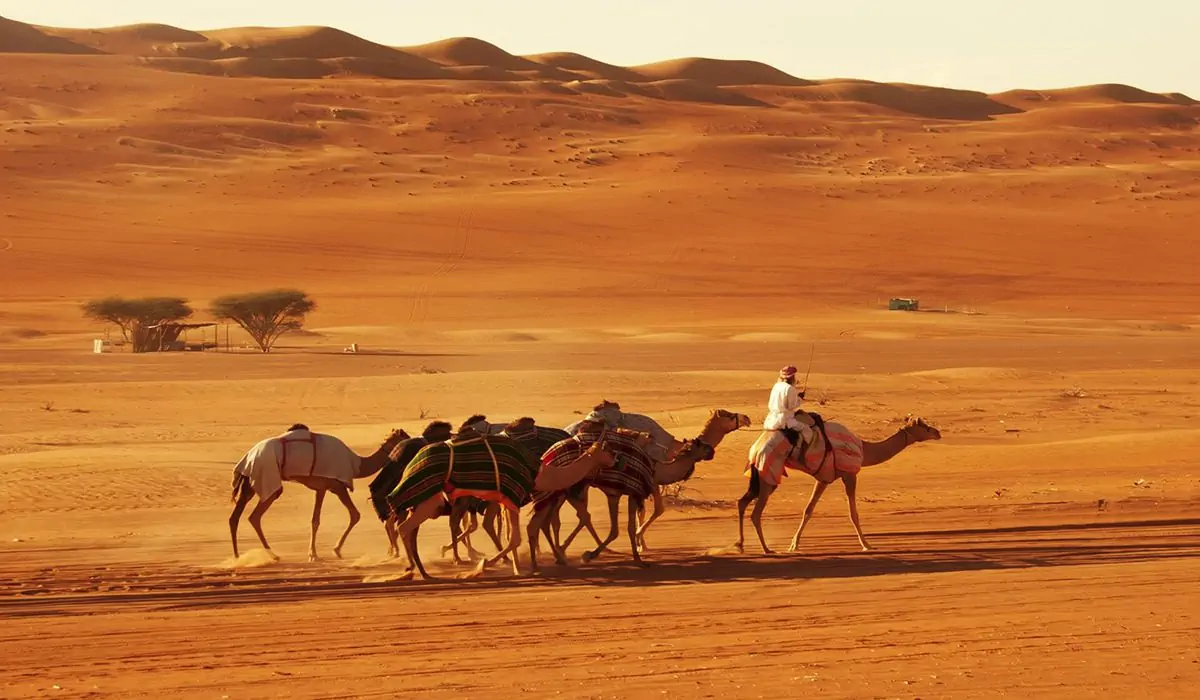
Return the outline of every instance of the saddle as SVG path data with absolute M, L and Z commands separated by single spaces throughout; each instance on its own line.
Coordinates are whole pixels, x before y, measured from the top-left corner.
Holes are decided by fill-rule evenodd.
M 799 409 L 793 414 L 798 418 L 802 419 L 807 418 L 812 422 L 813 426 L 820 434 L 823 440 L 823 453 L 821 463 L 817 470 L 818 474 L 828 459 L 832 456 L 834 460 L 834 473 L 836 473 L 836 455 L 834 451 L 832 442 L 828 436 L 824 419 L 820 414 L 805 411 Z M 796 461 L 800 464 L 807 464 L 804 455 L 808 447 L 801 442 L 794 448 L 799 451 Z

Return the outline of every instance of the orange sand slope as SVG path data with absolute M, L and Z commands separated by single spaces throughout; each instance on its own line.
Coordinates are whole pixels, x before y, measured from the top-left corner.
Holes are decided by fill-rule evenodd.
M 6 20 L 0 28 L 0 47 L 15 47 L 0 83 L 0 168 L 13 287 L 26 299 L 49 300 L 170 285 L 156 268 L 166 256 L 189 292 L 205 297 L 251 276 L 265 284 L 288 282 L 317 254 L 323 269 L 307 283 L 325 297 L 440 295 L 442 314 L 463 318 L 462 279 L 490 297 L 542 299 L 568 284 L 580 297 L 626 309 L 656 309 L 661 318 L 698 320 L 692 300 L 706 298 L 711 313 L 791 313 L 799 296 L 824 304 L 864 306 L 894 294 L 914 295 L 936 306 L 1019 309 L 1189 321 L 1195 315 L 1197 247 L 1192 225 L 1200 196 L 1200 106 L 1187 96 L 1112 85 L 995 94 L 858 80 L 803 80 L 756 62 L 689 58 L 624 68 L 566 52 L 519 57 L 478 39 L 450 39 L 421 46 L 390 48 L 329 28 L 244 28 L 195 32 L 156 24 L 89 30 L 34 27 Z M 333 301 L 328 309 L 348 319 L 358 305 Z M 545 312 L 563 322 L 574 312 L 549 303 Z M 121 267 L 119 279 L 95 273 Z
M 0 359 L 0 698 L 499 697 L 909 697 L 1190 698 L 1199 679 L 1199 418 L 1200 108 L 1192 98 L 1114 85 L 985 93 L 914 85 L 798 78 L 757 62 L 686 58 L 624 68 L 567 51 L 519 57 L 475 38 L 391 48 L 323 27 L 187 30 L 161 25 L 69 30 L 0 21 Z M 458 423 L 474 412 L 564 426 L 604 397 L 656 418 L 677 437 L 694 437 L 713 407 L 762 417 L 769 385 L 781 364 L 805 365 L 812 348 L 811 407 L 876 441 L 893 433 L 910 411 L 930 419 L 944 434 L 861 474 L 857 502 L 873 552 L 858 551 L 839 484 L 825 494 L 797 554 L 763 555 L 748 522 L 744 555 L 731 550 L 752 429 L 732 433 L 649 530 L 648 570 L 632 567 L 623 504 L 612 550 L 582 565 L 588 534 L 571 544 L 569 567 L 554 566 L 542 545 L 542 578 L 513 578 L 507 566 L 470 581 L 440 551 L 449 536 L 444 518 L 423 526 L 418 544 L 437 583 L 402 581 L 360 479 L 352 495 L 362 516 L 339 561 L 330 552 L 348 517 L 335 497 L 325 499 L 316 563 L 306 563 L 312 493 L 290 484 L 263 521 L 277 564 L 243 521 L 240 559 L 233 561 L 227 523 L 232 466 L 249 446 L 299 420 L 367 454 L 395 426 L 416 434 L 434 418 Z M 79 316 L 80 301 L 111 294 L 187 296 L 202 321 L 213 296 L 280 285 L 304 287 L 320 306 L 268 356 L 242 349 L 248 338 L 234 330 L 232 352 L 90 354 L 103 329 Z M 771 499 L 763 523 L 768 545 L 782 552 L 798 524 L 813 482 L 794 473 Z M 920 296 L 923 313 L 882 311 L 890 296 Z M 602 496 L 592 491 L 591 516 L 603 534 L 609 523 Z

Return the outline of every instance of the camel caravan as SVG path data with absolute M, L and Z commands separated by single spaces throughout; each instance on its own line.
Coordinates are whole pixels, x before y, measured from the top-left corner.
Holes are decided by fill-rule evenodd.
M 248 518 L 263 547 L 275 559 L 262 528 L 262 517 L 282 493 L 284 481 L 298 482 L 315 492 L 309 549 L 309 561 L 317 561 L 317 535 L 325 493 L 332 492 L 349 512 L 349 523 L 332 551 L 337 558 L 360 516 L 351 496 L 355 480 L 372 477 L 368 499 L 386 534 L 390 559 L 405 555 L 408 565 L 402 578 L 431 578 L 421 560 L 416 540 L 422 523 L 447 516 L 452 537 L 441 553 L 452 552 L 455 563 L 476 562 L 475 569 L 463 576 L 475 576 L 502 562 L 521 575 L 519 548 L 526 537 L 530 572 L 538 575 L 540 546 L 543 536 L 556 564 L 567 565 L 566 549 L 585 529 L 597 545 L 581 554 L 584 564 L 596 559 L 619 537 L 619 500 L 627 498 L 627 534 L 634 563 L 645 567 L 646 531 L 665 511 L 663 487 L 690 480 L 700 462 L 712 461 L 725 436 L 753 425 L 748 415 L 714 408 L 696 437 L 679 440 L 648 416 L 624 412 L 616 402 L 603 401 L 580 420 L 564 429 L 541 426 L 528 416 L 503 424 L 491 424 L 484 415 L 472 416 L 455 430 L 445 421 L 432 421 L 418 437 L 393 429 L 373 454 L 361 457 L 335 436 L 313 432 L 301 424 L 253 446 L 234 467 L 230 532 L 235 559 L 239 555 L 238 524 L 249 501 L 259 499 Z M 941 437 L 939 430 L 911 415 L 895 434 L 880 442 L 865 441 L 845 426 L 798 407 L 805 391 L 795 388 L 794 367 L 781 370 L 762 431 L 749 450 L 745 467 L 749 488 L 738 501 L 738 552 L 743 551 L 745 509 L 755 502 L 751 518 L 764 554 L 773 554 L 762 533 L 761 518 L 768 501 L 790 469 L 810 475 L 816 483 L 788 551 L 796 551 L 802 533 L 826 487 L 839 480 L 844 484 L 852 524 L 863 551 L 868 550 L 856 507 L 857 478 L 862 468 L 884 463 L 912 445 Z M 588 505 L 592 488 L 607 498 L 610 527 L 604 539 L 593 527 Z M 481 525 L 496 552 L 487 556 L 471 545 L 471 536 Z M 560 509 L 570 504 L 579 524 L 562 539 Z M 523 531 L 521 513 L 526 508 L 529 516 Z M 646 500 L 653 501 L 653 512 L 646 514 Z

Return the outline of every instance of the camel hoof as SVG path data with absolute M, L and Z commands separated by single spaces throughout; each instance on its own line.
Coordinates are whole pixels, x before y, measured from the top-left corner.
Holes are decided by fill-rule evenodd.
M 588 563 L 595 559 L 598 555 L 598 553 L 591 551 L 586 551 L 581 556 L 581 561 L 584 563 Z
M 638 560 L 634 563 L 640 568 L 645 569 L 651 568 L 651 563 L 644 561 Z
M 336 558 L 341 559 L 343 558 L 340 547 L 338 547 L 333 549 L 333 552 L 336 557 Z
M 320 557 L 314 553 L 310 553 L 307 560 L 311 563 L 315 563 L 320 561 Z
M 740 554 L 744 553 L 744 547 L 743 543 L 734 543 L 733 548 L 736 552 Z
M 868 545 L 864 545 L 863 547 L 862 545 L 862 551 L 865 552 L 873 551 L 875 549 L 874 548 Z

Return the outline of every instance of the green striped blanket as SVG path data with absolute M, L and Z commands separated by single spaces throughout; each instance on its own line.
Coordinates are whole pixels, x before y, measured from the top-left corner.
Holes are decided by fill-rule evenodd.
M 551 427 L 534 425 L 517 428 L 509 427 L 499 434 L 518 440 L 528 448 L 539 459 L 555 444 L 572 436 L 564 430 Z
M 501 435 L 488 435 L 431 444 L 421 449 L 407 466 L 397 486 L 388 496 L 388 503 L 398 512 L 412 508 L 443 491 L 450 501 L 463 497 L 475 497 L 499 503 L 509 509 L 518 509 L 530 500 L 539 460 L 519 441 Z
M 393 456 L 369 485 L 371 504 L 381 522 L 386 521 L 390 514 L 387 500 L 388 496 L 401 480 L 404 470 L 420 450 L 429 444 L 429 440 L 422 436 L 418 436 L 402 442 L 393 449 Z

